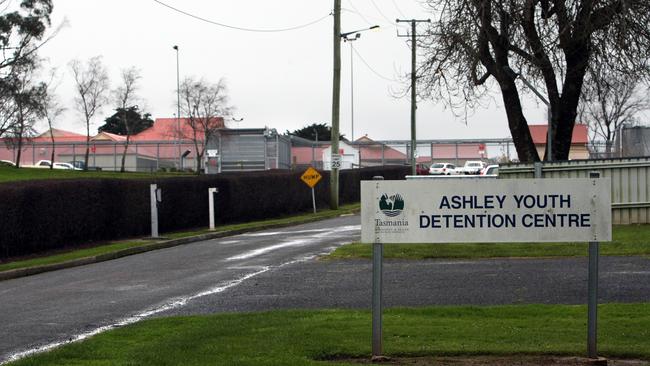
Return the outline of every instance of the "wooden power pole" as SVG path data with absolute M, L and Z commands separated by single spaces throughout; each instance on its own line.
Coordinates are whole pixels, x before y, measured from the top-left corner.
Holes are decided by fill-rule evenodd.
M 331 150 L 330 169 L 330 209 L 339 209 L 339 168 L 341 160 L 339 153 L 339 126 L 340 104 L 341 56 L 340 52 L 341 46 L 340 32 L 341 26 L 340 22 L 341 0 L 334 0 L 334 7 L 333 14 L 334 18 L 333 39 L 333 45 L 334 49 L 333 56 L 333 83 L 332 106 Z
M 423 22 L 429 23 L 431 19 L 421 20 L 412 19 L 410 20 L 395 19 L 397 23 L 403 22 L 407 22 L 411 23 L 411 34 L 402 35 L 398 34 L 398 37 L 411 37 L 411 53 L 412 57 L 411 64 L 412 68 L 411 75 L 411 144 L 410 148 L 411 170 L 411 175 L 416 175 L 416 149 L 417 145 L 416 130 L 416 111 L 417 107 L 416 96 L 416 50 L 417 46 L 416 41 L 417 34 L 416 33 L 416 23 Z

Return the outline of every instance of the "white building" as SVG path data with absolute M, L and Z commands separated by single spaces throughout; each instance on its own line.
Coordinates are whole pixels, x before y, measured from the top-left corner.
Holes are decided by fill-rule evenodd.
M 343 141 L 339 141 L 339 155 L 341 155 L 341 165 L 340 169 L 350 169 L 359 168 L 359 153 L 358 149 L 347 143 Z M 331 155 L 332 151 L 330 145 L 322 151 L 322 155 L 323 167 L 324 170 L 331 170 Z

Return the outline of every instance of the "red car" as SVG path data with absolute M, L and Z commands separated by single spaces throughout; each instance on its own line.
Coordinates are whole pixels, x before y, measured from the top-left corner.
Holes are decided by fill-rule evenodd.
M 421 163 L 417 163 L 416 166 L 416 174 L 419 175 L 429 175 L 429 166 L 426 164 Z

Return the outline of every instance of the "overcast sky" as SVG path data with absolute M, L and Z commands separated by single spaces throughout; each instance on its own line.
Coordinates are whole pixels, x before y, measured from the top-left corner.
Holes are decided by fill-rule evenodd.
M 74 57 L 83 60 L 101 54 L 111 76 L 112 88 L 118 84 L 120 69 L 132 66 L 139 68 L 142 74 L 139 95 L 154 118 L 173 117 L 176 110 L 176 54 L 172 47 L 179 45 L 181 79 L 186 76 L 204 77 L 213 82 L 225 77 L 230 90 L 231 104 L 236 107 L 234 117 L 245 119 L 240 123 L 230 123 L 231 127 L 272 127 L 281 132 L 297 129 L 313 123 L 331 123 L 332 65 L 332 0 L 217 0 L 160 0 L 166 4 L 214 22 L 236 27 L 263 30 L 290 28 L 323 19 L 311 25 L 289 32 L 251 32 L 215 25 L 182 14 L 151 0 L 54 0 L 53 28 L 67 19 L 68 25 L 40 51 L 50 65 L 59 68 L 62 81 L 57 91 L 62 103 L 70 109 L 60 122 L 58 127 L 82 133 L 84 125 L 80 116 L 72 107 L 73 90 L 68 64 Z M 406 34 L 406 29 L 395 26 L 395 18 L 433 18 L 417 0 L 342 0 L 342 33 L 380 24 L 379 30 L 364 32 L 354 46 L 359 55 L 354 54 L 354 103 L 355 139 L 365 134 L 374 139 L 410 139 L 410 116 L 409 97 L 395 98 L 392 91 L 404 88 L 397 78 L 410 73 L 410 51 L 405 38 L 397 37 L 397 33 Z M 510 137 L 504 110 L 500 104 L 500 96 L 496 94 L 496 102 L 486 109 L 477 110 L 466 122 L 441 105 L 430 101 L 420 101 L 417 117 L 418 139 Z M 350 45 L 342 43 L 341 130 L 349 139 L 351 135 L 350 86 Z M 535 100 L 527 99 L 524 112 L 531 124 L 545 123 L 544 110 Z M 114 111 L 112 105 L 103 109 L 95 119 L 95 129 Z

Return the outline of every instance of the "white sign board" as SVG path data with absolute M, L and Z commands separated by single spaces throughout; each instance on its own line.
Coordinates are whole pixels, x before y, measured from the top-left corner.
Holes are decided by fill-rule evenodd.
M 218 157 L 218 150 L 216 149 L 208 149 L 207 152 L 207 157 L 210 158 L 214 158 Z
M 341 155 L 336 154 L 332 154 L 331 157 L 331 168 L 334 169 L 339 169 L 341 168 L 341 164 L 342 158 L 341 160 Z
M 361 204 L 362 242 L 403 243 L 501 242 L 568 242 L 611 241 L 611 191 L 609 178 L 593 179 L 462 179 L 395 181 L 361 181 Z

